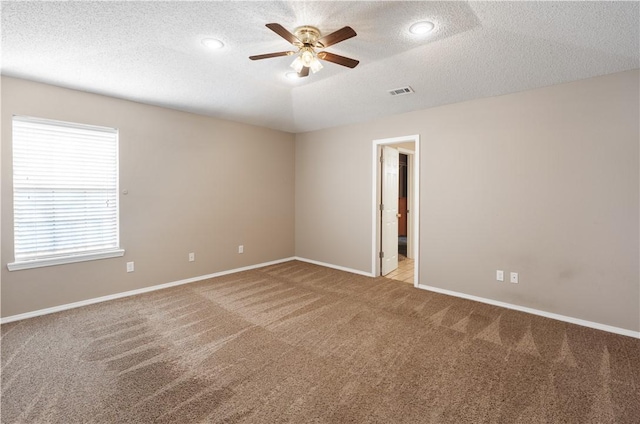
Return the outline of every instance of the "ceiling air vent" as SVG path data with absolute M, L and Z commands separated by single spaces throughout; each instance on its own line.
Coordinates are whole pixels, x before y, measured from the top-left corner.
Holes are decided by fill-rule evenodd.
M 406 86 L 401 88 L 389 90 L 389 94 L 393 96 L 404 95 L 414 93 L 414 91 L 410 86 Z

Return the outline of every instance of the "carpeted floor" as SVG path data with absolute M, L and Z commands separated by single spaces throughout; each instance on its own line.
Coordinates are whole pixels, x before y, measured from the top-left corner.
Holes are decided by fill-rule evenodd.
M 2 325 L 2 423 L 279 423 L 640 423 L 640 341 L 531 315 L 420 290 L 383 278 L 369 278 L 294 261 L 28 320 Z

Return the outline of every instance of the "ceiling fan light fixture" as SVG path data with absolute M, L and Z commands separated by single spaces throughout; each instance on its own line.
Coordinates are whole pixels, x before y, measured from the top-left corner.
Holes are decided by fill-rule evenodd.
M 433 22 L 427 21 L 421 21 L 413 24 L 409 29 L 409 30 L 412 34 L 421 35 L 427 34 L 435 29 L 435 25 Z
M 318 60 L 315 56 L 311 62 L 310 67 L 311 70 L 314 74 L 323 68 L 323 66 L 319 60 Z
M 301 71 L 304 66 L 303 61 L 300 56 L 296 56 L 296 57 L 289 67 L 293 68 L 298 74 Z
M 317 58 L 315 53 L 313 49 L 305 46 L 306 47 L 301 48 L 299 53 L 290 66 L 299 74 L 304 67 L 310 68 L 313 73 L 317 72 L 323 68 L 323 66 Z
M 300 56 L 304 66 L 306 67 L 310 67 L 315 58 L 313 53 L 310 49 L 306 48 L 302 52 Z

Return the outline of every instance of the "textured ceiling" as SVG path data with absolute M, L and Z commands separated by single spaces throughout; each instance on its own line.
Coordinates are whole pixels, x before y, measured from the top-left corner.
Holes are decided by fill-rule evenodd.
M 640 2 L 344 2 L 340 1 L 226 2 L 2 2 L 2 74 L 293 132 L 302 132 L 374 119 L 378 117 L 484 97 L 499 95 L 632 69 L 640 67 Z M 324 62 L 324 70 L 294 82 L 284 77 L 292 60 L 289 56 L 250 62 L 249 55 L 289 50 L 290 45 L 263 25 L 278 22 L 291 31 L 301 25 L 314 25 L 327 34 L 349 24 L 359 35 L 330 47 L 328 51 L 361 60 L 355 70 Z M 423 19 L 435 21 L 438 30 L 426 36 L 414 36 L 407 31 L 410 24 Z M 204 37 L 221 38 L 226 48 L 212 52 L 200 43 Z M 410 84 L 416 94 L 392 97 L 386 91 Z

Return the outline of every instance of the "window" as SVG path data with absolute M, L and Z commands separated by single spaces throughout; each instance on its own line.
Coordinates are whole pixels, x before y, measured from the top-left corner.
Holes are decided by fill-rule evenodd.
M 99 127 L 20 116 L 13 116 L 13 184 L 14 206 L 14 248 L 15 262 L 8 265 L 9 270 L 15 270 L 118 256 L 122 256 L 124 252 L 119 246 L 118 179 L 118 130 L 111 128 Z

